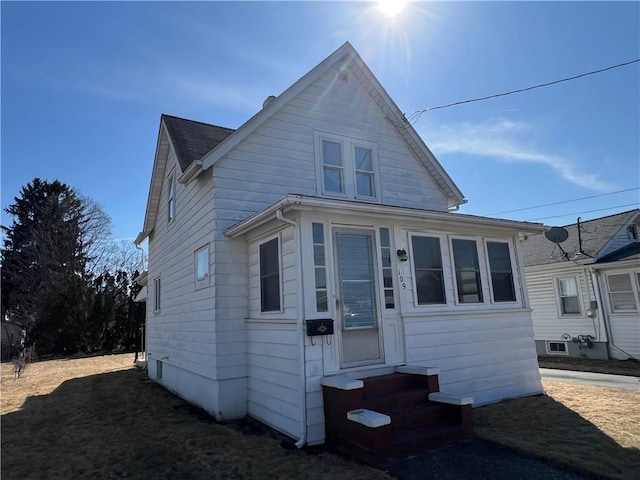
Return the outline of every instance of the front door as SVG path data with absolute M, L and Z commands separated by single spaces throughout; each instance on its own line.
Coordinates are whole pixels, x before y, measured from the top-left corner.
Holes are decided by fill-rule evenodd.
M 381 346 L 381 324 L 379 317 L 377 294 L 375 237 L 373 231 L 354 229 L 335 229 L 334 235 L 337 281 L 337 299 L 336 303 L 341 335 L 340 362 L 342 368 L 374 364 L 383 362 L 383 354 Z

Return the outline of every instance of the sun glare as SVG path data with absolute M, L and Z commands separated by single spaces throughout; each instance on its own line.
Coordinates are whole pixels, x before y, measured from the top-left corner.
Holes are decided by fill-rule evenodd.
M 402 10 L 406 4 L 406 0 L 379 0 L 377 4 L 378 9 L 387 17 L 394 17 L 398 15 Z

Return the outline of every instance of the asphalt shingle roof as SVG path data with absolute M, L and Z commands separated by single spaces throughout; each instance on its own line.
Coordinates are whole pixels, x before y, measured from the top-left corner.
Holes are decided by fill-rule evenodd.
M 176 153 L 182 172 L 186 170 L 192 162 L 199 160 L 212 150 L 235 131 L 234 129 L 204 123 L 163 114 L 162 117 L 167 129 Z
M 582 251 L 588 256 L 579 256 L 583 260 L 590 256 L 594 258 L 619 230 L 635 215 L 640 211 L 638 208 L 628 211 L 592 220 L 581 222 Z M 560 249 L 552 242 L 547 239 L 544 234 L 529 236 L 522 244 L 523 257 L 526 266 L 543 265 L 566 261 L 562 258 Z M 580 251 L 577 223 L 564 226 L 568 233 L 568 239 L 558 245 L 572 258 L 575 253 Z

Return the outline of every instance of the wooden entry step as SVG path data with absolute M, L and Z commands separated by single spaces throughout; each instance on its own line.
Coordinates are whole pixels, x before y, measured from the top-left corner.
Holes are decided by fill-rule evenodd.
M 340 452 L 374 465 L 383 465 L 397 459 L 454 443 L 470 436 L 472 429 L 471 412 L 473 399 L 451 397 L 439 392 L 438 372 L 433 369 L 402 367 L 403 371 L 385 375 L 360 379 L 341 377 L 325 377 L 323 385 L 326 443 Z

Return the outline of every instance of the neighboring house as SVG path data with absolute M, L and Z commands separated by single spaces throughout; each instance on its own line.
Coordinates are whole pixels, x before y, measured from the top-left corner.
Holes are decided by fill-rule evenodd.
M 441 391 L 440 400 L 479 405 L 542 392 L 518 238 L 544 231 L 543 225 L 453 213 L 466 199 L 351 45 L 346 43 L 277 97 L 269 97 L 259 112 L 236 130 L 162 115 L 144 225 L 136 244 L 148 239 L 149 258 L 146 341 L 149 377 L 221 419 L 239 418 L 247 414 L 296 439 L 298 445 L 322 443 L 326 438 L 323 387 L 355 392 L 370 381 L 353 380 L 399 372 L 429 376 L 430 393 Z M 387 417 L 374 415 L 373 424 L 385 424 Z
M 529 236 L 523 243 L 523 250 L 538 355 L 564 355 L 606 359 L 640 359 L 640 209 L 565 226 L 566 240 L 556 244 L 542 235 Z

